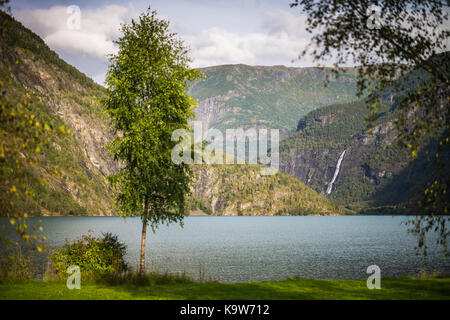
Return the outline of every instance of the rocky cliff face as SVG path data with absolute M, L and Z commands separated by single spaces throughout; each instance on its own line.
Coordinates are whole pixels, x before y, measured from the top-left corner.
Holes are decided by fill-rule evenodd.
M 355 88 L 356 70 L 350 68 L 346 74 L 339 78 L 332 78 L 328 86 L 324 88 L 326 77 L 332 75 L 329 69 L 322 70 L 315 68 L 289 68 L 281 66 L 265 67 L 241 65 L 225 65 L 200 69 L 206 74 L 206 79 L 193 84 L 191 91 L 192 96 L 198 100 L 199 106 L 196 112 L 197 120 L 202 121 L 204 128 L 216 128 L 222 130 L 229 128 L 271 128 L 280 130 L 281 136 L 286 137 L 290 132 L 294 131 L 298 120 L 309 111 L 331 103 L 346 102 L 355 100 Z
M 41 102 L 50 107 L 51 111 L 61 118 L 68 127 L 73 128 L 72 132 L 88 160 L 85 164 L 86 168 L 105 175 L 110 174 L 117 170 L 117 164 L 111 160 L 105 147 L 106 143 L 112 139 L 113 135 L 106 118 L 102 116 L 102 110 L 99 105 L 99 99 L 103 97 L 105 90 L 101 87 L 93 84 L 93 88 L 88 89 L 55 66 L 38 59 L 21 48 L 16 48 L 8 52 L 11 58 L 21 62 L 12 70 L 12 78 L 26 90 L 38 96 Z M 5 64 L 7 59 L 2 59 Z
M 322 192 L 326 187 L 328 181 L 330 181 L 335 168 L 333 163 L 333 158 L 336 162 L 336 156 L 340 150 L 332 150 L 328 149 L 318 150 L 305 150 L 297 148 L 293 148 L 283 154 L 280 166 L 280 170 L 302 181 L 308 185 L 314 187 Z M 323 162 L 327 163 L 324 165 L 319 165 Z
M 70 134 L 51 137 L 51 141 L 37 156 L 42 166 L 28 169 L 31 182 L 43 179 L 49 182 L 42 186 L 35 184 L 30 185 L 37 197 L 29 205 L 37 208 L 38 213 L 48 215 L 58 214 L 62 215 L 73 214 L 108 215 L 112 214 L 112 196 L 105 184 L 105 176 L 117 171 L 117 164 L 111 160 L 105 147 L 106 143 L 111 140 L 113 135 L 103 114 L 99 101 L 105 94 L 105 89 L 62 60 L 36 35 L 1 11 L 0 22 L 2 34 L 0 41 L 0 67 L 4 81 L 9 84 L 10 95 L 26 92 L 31 99 L 30 109 L 38 118 L 47 122 L 54 128 L 64 127 L 70 130 Z
M 36 35 L 0 10 L 0 29 L 2 36 L 0 40 L 0 82 L 10 83 L 2 74 L 9 74 L 11 84 L 8 89 L 11 95 L 28 93 L 31 98 L 30 110 L 39 120 L 47 122 L 54 128 L 66 127 L 71 133 L 51 136 L 49 144 L 36 155 L 27 154 L 22 157 L 35 156 L 37 160 L 34 168 L 23 164 L 35 197 L 22 196 L 23 208 L 33 208 L 34 213 L 40 215 L 114 215 L 112 194 L 105 180 L 106 176 L 118 170 L 118 164 L 110 158 L 105 146 L 114 136 L 103 113 L 100 101 L 105 95 L 105 89 L 62 60 Z M 196 200 L 193 206 L 207 208 L 214 214 L 234 215 L 315 214 L 333 214 L 341 212 L 329 200 L 321 196 L 297 180 L 286 175 L 278 174 L 272 177 L 263 177 L 259 174 L 260 166 L 214 166 L 200 165 L 194 167 L 196 178 L 192 188 Z M 226 89 L 218 82 L 208 89 L 216 90 L 217 94 L 203 95 L 198 115 L 208 126 L 221 121 L 224 126 L 235 124 L 235 115 L 244 112 L 244 105 L 229 105 L 230 101 L 242 96 L 243 88 L 238 86 Z M 270 82 L 272 75 L 282 83 L 288 82 L 291 76 L 284 71 L 273 74 L 262 69 L 260 74 Z M 0 135 L 7 137 L 11 144 L 15 139 L 12 133 L 1 131 Z M 231 82 L 238 74 L 225 74 L 226 81 Z M 39 180 L 47 180 L 46 185 L 39 184 Z M 270 91 L 275 89 L 264 87 Z M 244 121 L 242 125 L 250 124 Z
M 432 162 L 422 155 L 413 166 L 407 149 L 399 147 L 396 142 L 397 133 L 392 120 L 396 117 L 396 111 L 389 102 L 382 106 L 379 117 L 374 127 L 369 131 L 365 128 L 364 119 L 368 116 L 368 112 L 363 102 L 357 102 L 346 104 L 328 106 L 312 112 L 298 122 L 298 131 L 280 144 L 281 153 L 280 170 L 300 180 L 320 193 L 325 193 L 336 169 L 336 165 L 342 152 L 346 150 L 339 173 L 331 191 L 330 198 L 354 208 L 372 206 L 395 205 L 411 201 L 420 189 L 420 185 L 424 183 L 427 173 L 422 168 L 418 173 L 416 168 L 433 166 Z
M 221 215 L 304 215 L 317 214 L 322 215 L 341 214 L 347 211 L 332 204 L 329 200 L 315 192 L 298 180 L 280 172 L 272 176 L 264 176 L 260 175 L 261 166 L 257 165 L 194 165 L 195 179 L 192 189 L 193 195 L 210 214 Z
M 347 150 L 343 159 L 342 167 L 339 173 L 339 180 L 342 180 L 351 173 L 355 173 L 355 163 L 359 165 L 358 176 L 364 172 L 364 176 L 370 178 L 370 182 L 380 184 L 380 176 L 391 176 L 399 171 L 406 164 L 395 165 L 393 164 L 388 171 L 376 168 L 372 168 L 366 163 L 359 163 L 364 159 L 366 154 L 372 152 L 374 148 L 380 148 L 384 149 L 392 145 L 392 138 L 387 135 L 392 133 L 392 123 L 389 123 L 385 126 L 377 126 L 368 138 L 368 132 L 362 132 L 354 137 L 347 145 L 340 148 L 332 148 L 307 150 L 300 148 L 291 148 L 283 153 L 280 170 L 287 173 L 313 187 L 319 187 L 324 192 L 332 178 L 335 171 L 337 162 L 340 155 L 344 150 Z M 340 184 L 335 183 L 335 188 Z

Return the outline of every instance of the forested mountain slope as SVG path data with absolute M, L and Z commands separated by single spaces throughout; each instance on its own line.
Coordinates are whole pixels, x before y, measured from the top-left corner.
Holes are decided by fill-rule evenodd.
M 399 113 L 395 100 L 396 91 L 390 90 L 384 96 L 383 102 L 373 128 L 369 132 L 364 121 L 370 115 L 364 101 L 331 105 L 312 111 L 298 121 L 297 132 L 280 143 L 281 161 L 280 170 L 299 179 L 317 191 L 327 195 L 336 202 L 356 210 L 372 207 L 409 207 L 402 212 L 412 212 L 426 185 L 437 171 L 434 157 L 437 147 L 435 139 L 426 139 L 416 160 L 412 161 L 408 149 L 399 145 L 397 139 L 398 132 L 393 124 Z M 425 81 L 423 71 L 414 71 L 400 81 L 408 81 L 412 87 L 415 81 Z M 448 64 L 450 55 L 447 53 L 438 57 L 444 60 L 443 65 Z M 447 151 L 441 155 L 441 161 L 448 163 L 449 155 Z M 450 176 L 448 165 L 440 174 Z M 336 170 L 340 157 L 345 151 L 339 169 Z M 330 188 L 330 184 L 336 173 L 335 181 Z
M 9 102 L 27 96 L 30 102 L 26 107 L 28 112 L 34 119 L 51 127 L 49 141 L 38 150 L 22 151 L 20 158 L 21 173 L 9 169 L 8 163 L 2 162 L 0 197 L 5 200 L 11 187 L 18 186 L 18 199 L 16 204 L 22 211 L 37 215 L 114 215 L 112 194 L 104 178 L 118 169 L 118 164 L 111 159 L 104 146 L 114 137 L 100 102 L 105 93 L 105 89 L 59 58 L 38 36 L 5 13 L 0 10 L 0 65 L 2 89 Z M 263 177 L 259 174 L 260 166 L 237 165 L 219 166 L 198 165 L 193 167 L 195 175 L 192 200 L 188 209 L 202 208 L 209 213 L 233 215 L 278 214 L 334 214 L 343 212 L 325 198 L 294 178 L 284 174 Z M 22 136 L 14 130 L 2 114 L 0 133 L 2 145 L 20 148 Z M 21 189 L 18 180 L 25 185 Z M 6 214 L 0 208 L 0 215 Z M 33 162 L 24 161 L 33 158 Z
M 330 69 L 308 68 L 290 68 L 282 66 L 251 66 L 239 64 L 241 65 L 226 65 L 210 67 L 199 69 L 205 73 L 206 78 L 193 84 L 190 92 L 199 102 L 199 106 L 196 112 L 198 120 L 203 122 L 204 128 L 216 128 L 222 130 L 229 128 L 271 128 L 280 130 L 280 134 L 284 137 L 295 131 L 298 119 L 310 111 L 329 104 L 354 101 L 356 89 L 356 68 L 348 68 L 346 74 L 336 79 Z M 331 78 L 328 87 L 324 87 L 327 75 Z
M 37 214 L 50 215 L 54 214 L 95 215 L 111 214 L 111 192 L 105 187 L 104 180 L 105 175 L 116 171 L 116 164 L 110 160 L 104 145 L 112 136 L 97 99 L 105 93 L 104 88 L 96 84 L 82 73 L 59 58 L 57 54 L 50 50 L 42 39 L 0 10 L 0 57 L 1 80 L 4 85 L 5 94 L 9 97 L 22 97 L 28 94 L 31 102 L 28 106 L 28 111 L 40 121 L 47 123 L 58 132 L 69 127 L 70 134 L 62 133 L 52 136 L 49 143 L 42 148 L 41 152 L 22 154 L 23 158 L 36 157 L 36 165 L 31 167 L 24 165 L 24 173 L 34 196 L 22 194 L 20 204 L 24 209 L 33 211 Z M 2 125 L 2 140 L 6 143 L 18 143 L 7 127 Z M 15 172 L 11 172 L 8 177 L 2 177 L 4 182 L 3 191 L 14 183 Z

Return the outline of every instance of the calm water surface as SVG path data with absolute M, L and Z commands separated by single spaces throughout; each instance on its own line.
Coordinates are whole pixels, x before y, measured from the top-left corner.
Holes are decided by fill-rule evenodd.
M 225 281 L 248 281 L 277 280 L 296 276 L 308 278 L 329 279 L 359 279 L 367 277 L 366 270 L 369 265 L 375 264 L 379 266 L 384 277 L 417 274 L 422 268 L 431 271 L 450 271 L 450 262 L 442 259 L 442 249 L 431 246 L 428 257 L 417 255 L 414 249 L 417 242 L 413 236 L 407 233 L 407 227 L 401 223 L 410 217 L 340 216 L 322 217 L 312 216 L 310 217 L 187 217 L 183 228 L 176 224 L 160 226 L 156 233 L 147 235 L 147 268 L 160 272 L 180 273 L 184 272 L 195 278 L 210 279 Z M 103 217 L 48 217 L 41 220 L 48 239 L 48 248 L 63 246 L 65 239 L 73 240 L 92 230 L 93 234 L 100 236 L 102 232 L 111 232 L 119 235 L 119 239 L 127 244 L 128 250 L 127 260 L 134 267 L 138 266 L 140 243 L 141 221 L 137 218 Z

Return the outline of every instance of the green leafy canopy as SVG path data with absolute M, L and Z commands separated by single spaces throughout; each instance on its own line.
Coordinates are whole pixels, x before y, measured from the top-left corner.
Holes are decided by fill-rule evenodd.
M 108 146 L 115 160 L 119 160 L 122 165 L 120 171 L 108 178 L 115 192 L 119 212 L 124 216 L 139 215 L 154 228 L 160 223 L 181 221 L 184 214 L 185 197 L 189 192 L 191 173 L 187 164 L 174 164 L 171 160 L 171 151 L 177 142 L 171 140 L 172 132 L 177 129 L 191 130 L 187 121 L 194 116 L 193 109 L 197 102 L 188 95 L 189 84 L 200 78 L 202 74 L 189 66 L 188 50 L 175 34 L 169 32 L 169 22 L 157 18 L 156 11 L 149 10 L 127 24 L 121 26 L 122 36 L 116 43 L 119 47 L 118 53 L 110 57 L 111 64 L 106 77 L 107 97 L 104 102 L 107 114 L 111 117 L 117 136 Z

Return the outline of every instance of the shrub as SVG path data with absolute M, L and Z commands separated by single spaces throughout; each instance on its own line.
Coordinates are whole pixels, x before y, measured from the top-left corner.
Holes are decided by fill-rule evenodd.
M 2 252 L 2 256 L 0 256 L 0 279 L 4 279 L 9 278 L 25 280 L 31 278 L 32 260 L 24 255 L 20 252 Z
M 50 255 L 50 260 L 53 266 L 55 272 L 58 277 L 63 278 L 67 277 L 66 270 L 71 265 L 76 265 L 80 267 L 83 277 L 95 277 L 102 276 L 106 274 L 116 274 L 128 271 L 129 268 L 124 259 L 126 252 L 126 245 L 118 240 L 118 236 L 110 233 L 103 233 L 101 238 L 97 238 L 91 235 L 83 235 L 82 238 L 71 242 L 66 241 L 65 245 L 61 248 L 54 250 Z

